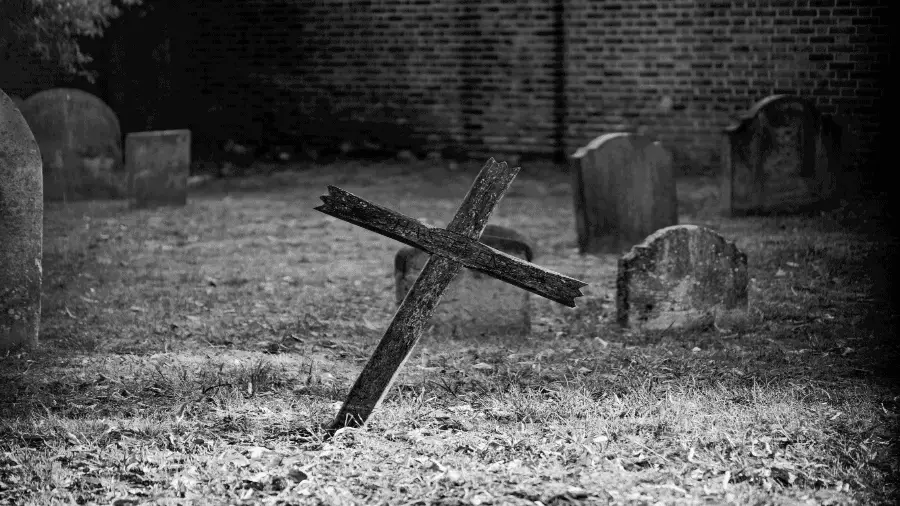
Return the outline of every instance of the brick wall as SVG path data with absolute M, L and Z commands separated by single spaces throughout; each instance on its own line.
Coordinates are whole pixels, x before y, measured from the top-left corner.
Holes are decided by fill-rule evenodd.
M 329 137 L 364 143 L 447 151 L 552 153 L 557 136 L 556 93 L 560 44 L 546 0 L 507 2 L 404 0 L 291 2 L 258 0 L 226 3 L 196 14 L 195 34 L 186 44 L 193 47 L 194 75 L 203 96 L 199 102 L 228 109 L 251 109 L 238 117 L 256 116 L 271 128 L 305 137 L 316 136 L 311 142 L 327 143 Z
M 178 95 L 184 99 L 185 123 L 203 136 L 286 142 L 296 139 L 323 146 L 349 141 L 356 146 L 371 145 L 483 156 L 567 154 L 600 133 L 622 129 L 647 133 L 663 140 L 686 172 L 717 166 L 721 129 L 757 100 L 774 93 L 789 93 L 812 97 L 823 112 L 843 117 L 855 141 L 854 157 L 866 157 L 878 143 L 887 105 L 884 90 L 890 50 L 887 0 L 856 1 L 844 0 L 655 0 L 224 0 L 199 4 L 178 3 L 187 22 L 174 46 L 183 52 Z
M 838 0 L 680 1 L 626 0 L 622 1 L 574 2 L 566 13 L 567 52 L 568 140 L 577 144 L 599 132 L 622 128 L 648 132 L 662 139 L 675 152 L 677 160 L 694 167 L 717 163 L 720 130 L 757 100 L 772 94 L 785 93 L 811 97 L 823 113 L 839 115 L 851 133 L 852 163 L 859 151 L 871 151 L 879 141 L 881 117 L 886 106 L 884 89 L 889 59 L 887 2 Z

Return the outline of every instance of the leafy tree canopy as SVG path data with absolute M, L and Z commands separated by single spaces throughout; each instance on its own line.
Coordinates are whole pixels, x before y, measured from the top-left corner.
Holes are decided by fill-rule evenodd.
M 83 53 L 79 44 L 79 37 L 101 37 L 111 21 L 120 16 L 125 8 L 141 5 L 145 0 L 0 0 L 0 61 L 13 67 L 12 72 L 35 66 L 36 60 L 45 68 L 51 68 L 53 73 L 65 75 L 79 75 L 91 80 L 94 76 L 84 66 L 92 61 L 90 56 Z

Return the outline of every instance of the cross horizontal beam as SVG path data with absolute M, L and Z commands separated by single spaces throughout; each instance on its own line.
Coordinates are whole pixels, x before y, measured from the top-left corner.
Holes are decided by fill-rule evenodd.
M 531 292 L 570 307 L 575 307 L 575 298 L 581 296 L 580 290 L 586 283 L 538 266 L 490 247 L 478 241 L 452 231 L 428 226 L 410 217 L 369 202 L 338 187 L 328 186 L 329 195 L 320 197 L 325 203 L 315 209 L 322 212 L 430 253 L 439 255 Z

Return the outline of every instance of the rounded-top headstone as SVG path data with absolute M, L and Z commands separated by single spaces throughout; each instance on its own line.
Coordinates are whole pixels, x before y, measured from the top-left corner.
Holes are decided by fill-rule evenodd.
M 41 305 L 43 197 L 41 159 L 38 146 L 25 120 L 10 98 L 0 89 L 0 352 L 26 346 L 32 346 L 37 343 Z
M 42 91 L 29 97 L 25 102 L 21 110 L 40 147 L 44 171 L 44 195 L 47 200 L 76 200 L 114 198 L 123 196 L 126 192 L 127 178 L 123 170 L 121 129 L 118 119 L 110 107 L 94 95 L 77 89 L 59 88 Z
M 813 102 L 802 97 L 791 95 L 772 95 L 756 103 L 735 123 L 725 129 L 722 150 L 722 211 L 727 215 L 786 213 L 826 208 L 836 203 L 843 151 L 842 128 L 831 116 L 821 114 Z
M 660 329 L 689 327 L 703 325 L 746 312 L 748 301 L 748 278 L 746 254 L 713 230 L 695 225 L 677 225 L 657 230 L 619 259 L 616 287 L 617 320 L 623 326 L 631 328 Z
M 645 136 L 622 132 L 603 134 L 576 151 L 571 158 L 575 222 L 580 253 L 621 253 L 655 230 L 678 223 L 676 188 L 671 156 L 659 142 Z

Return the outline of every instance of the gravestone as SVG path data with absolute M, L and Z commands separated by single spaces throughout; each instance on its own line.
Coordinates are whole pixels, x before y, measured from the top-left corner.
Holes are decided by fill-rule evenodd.
M 135 207 L 142 208 L 164 205 L 184 206 L 187 200 L 187 182 L 190 170 L 191 133 L 188 129 L 173 130 L 129 133 L 126 137 L 125 146 L 125 163 L 129 176 L 129 186 Z
M 644 136 L 627 133 L 610 133 L 598 137 L 575 153 L 571 158 L 575 219 L 579 250 L 582 254 L 621 253 L 657 229 L 676 224 L 678 220 L 676 188 L 671 155 L 659 144 Z
M 831 116 L 820 114 L 811 101 L 793 95 L 773 95 L 758 102 L 734 124 L 725 129 L 722 146 L 722 162 L 723 166 L 721 200 L 723 214 L 731 216 L 735 215 L 794 212 L 830 206 L 836 198 L 842 157 L 842 129 Z
M 61 88 L 42 91 L 28 98 L 21 110 L 39 145 L 43 161 L 44 183 L 44 198 L 51 201 L 117 198 L 126 195 L 126 178 L 122 168 L 121 132 L 118 119 L 112 110 L 100 99 L 86 92 L 76 89 Z
M 519 170 L 490 159 L 481 171 L 446 229 L 435 228 L 391 210 L 368 202 L 337 187 L 328 186 L 329 194 L 321 197 L 323 204 L 315 209 L 327 214 L 429 252 L 431 256 L 401 304 L 384 335 L 353 386 L 328 432 L 332 434 L 342 428 L 363 425 L 384 397 L 402 364 L 406 361 L 439 303 L 443 293 L 463 268 L 474 269 L 572 308 L 585 283 L 542 268 L 492 248 L 478 241 L 492 212 Z
M 28 347 L 37 345 L 41 308 L 43 203 L 41 158 L 38 146 L 25 120 L 10 98 L 0 89 L 0 353 L 24 346 Z
M 734 244 L 710 229 L 693 225 L 676 225 L 656 231 L 640 244 L 635 246 L 619 260 L 616 287 L 617 320 L 620 325 L 631 328 L 658 329 L 688 327 L 715 322 L 719 318 L 731 318 L 746 311 L 748 300 L 747 257 Z
M 436 334 L 455 337 L 473 337 L 481 335 L 521 335 L 531 332 L 529 298 L 528 292 L 474 270 L 466 269 L 452 281 L 442 298 L 442 304 L 436 309 L 431 321 Z M 395 295 L 398 306 L 414 283 L 429 257 L 428 253 L 416 248 L 402 248 L 395 256 Z M 511 229 L 488 224 L 479 241 L 497 250 L 530 262 L 533 258 L 532 249 L 523 236 Z

